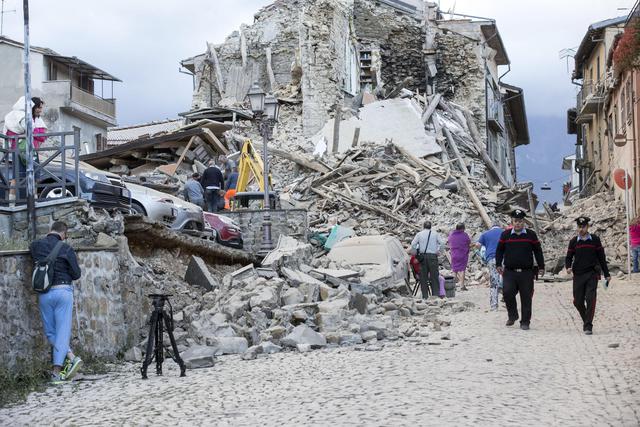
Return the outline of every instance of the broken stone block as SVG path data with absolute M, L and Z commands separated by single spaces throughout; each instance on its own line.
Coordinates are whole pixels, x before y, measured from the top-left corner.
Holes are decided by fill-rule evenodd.
M 248 265 L 231 273 L 230 272 L 231 281 L 241 281 L 245 280 L 258 279 L 258 275 L 252 264 Z
M 351 304 L 353 308 L 357 310 L 360 314 L 366 314 L 367 312 L 368 299 L 362 294 L 358 293 L 355 293 L 352 298 L 351 300 Z
M 296 346 L 297 350 L 301 353 L 305 353 L 311 351 L 312 347 L 310 344 L 297 344 Z
M 365 332 L 364 331 L 361 335 L 361 338 L 365 341 L 370 341 L 376 339 L 377 339 L 378 335 L 376 331 L 370 330 Z
M 259 307 L 276 308 L 278 300 L 277 295 L 275 290 L 270 287 L 266 286 L 261 289 L 258 294 L 250 298 L 250 308 Z
M 205 368 L 214 366 L 216 350 L 215 348 L 206 346 L 194 345 L 180 355 L 188 369 Z
M 248 343 L 246 338 L 242 337 L 207 337 L 206 342 L 208 346 L 215 348 L 217 354 L 241 354 L 245 352 L 248 348 Z
M 102 232 L 98 234 L 95 244 L 96 247 L 111 247 L 118 246 L 118 242 L 113 238 L 110 236 Z
M 294 286 L 298 286 L 304 283 L 307 284 L 314 284 L 318 286 L 324 283 L 320 281 L 307 274 L 300 271 L 285 267 L 281 267 L 281 271 L 284 277 Z
M 296 288 L 290 288 L 283 294 L 282 299 L 283 305 L 292 305 L 302 303 L 304 300 L 304 295 Z
M 362 344 L 363 342 L 362 336 L 356 333 L 341 333 L 340 336 L 339 344 L 342 345 L 353 345 Z
M 328 344 L 339 344 L 340 340 L 340 334 L 336 332 L 326 332 L 328 333 L 324 333 L 325 339 L 326 339 Z
M 125 352 L 124 356 L 124 360 L 126 361 L 133 362 L 138 362 L 142 361 L 142 351 L 137 347 L 133 347 L 131 348 Z
M 302 283 L 297 287 L 304 296 L 304 301 L 308 303 L 312 303 L 318 301 L 320 298 L 320 285 L 313 283 Z
M 327 343 L 325 337 L 311 329 L 309 326 L 303 324 L 295 327 L 290 334 L 281 340 L 281 344 L 288 347 L 295 347 L 299 344 L 308 344 L 314 348 L 324 347 Z
M 294 319 L 299 322 L 303 322 L 307 320 L 308 316 L 307 312 L 303 310 L 296 310 L 292 312 L 292 319 Z
M 326 332 L 335 331 L 339 329 L 341 325 L 342 318 L 341 314 L 332 313 L 318 313 L 315 318 L 317 326 L 321 332 Z
M 269 341 L 265 341 L 260 344 L 261 347 L 264 354 L 273 354 L 282 351 L 282 347 L 275 344 Z
M 349 298 L 339 298 L 333 300 L 325 301 L 318 303 L 318 309 L 320 313 L 327 313 L 334 314 L 342 312 L 343 310 L 347 310 L 349 306 Z
M 256 346 L 249 347 L 242 355 L 242 360 L 252 360 L 256 359 L 258 354 L 262 354 L 263 350 L 261 346 L 260 345 L 256 345 Z
M 212 276 L 203 260 L 199 257 L 192 255 L 185 275 L 184 280 L 192 286 L 197 286 L 209 291 L 219 287 L 218 283 Z
M 328 300 L 334 297 L 338 294 L 338 290 L 326 284 L 322 283 L 319 287 L 320 300 L 324 301 Z

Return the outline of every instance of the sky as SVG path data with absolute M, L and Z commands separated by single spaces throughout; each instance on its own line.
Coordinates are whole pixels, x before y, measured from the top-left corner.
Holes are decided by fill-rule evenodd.
M 272 0 L 112 0 L 108 1 L 30 0 L 30 36 L 32 45 L 47 47 L 65 55 L 78 57 L 114 75 L 124 82 L 114 84 L 114 95 L 117 99 L 118 124 L 122 126 L 177 117 L 177 113 L 189 110 L 192 93 L 192 77 L 179 72 L 179 61 L 206 51 L 206 42 L 220 43 L 243 23 L 252 24 L 254 14 Z M 571 84 L 572 59 L 559 59 L 559 52 L 566 48 L 577 48 L 590 23 L 627 14 L 635 0 L 440 0 L 441 10 L 495 19 L 511 62 L 511 70 L 502 81 L 524 88 L 531 140 L 530 146 L 517 149 L 518 179 L 534 181 L 538 195 L 547 200 L 559 200 L 561 186 L 567 172 L 559 169 L 563 156 L 573 153 L 575 137 L 566 135 L 566 110 L 575 104 L 576 86 Z M 23 41 L 22 0 L 5 0 L 5 9 L 17 11 L 4 15 L 4 36 Z M 543 182 L 549 182 L 553 190 L 545 192 L 538 189 Z

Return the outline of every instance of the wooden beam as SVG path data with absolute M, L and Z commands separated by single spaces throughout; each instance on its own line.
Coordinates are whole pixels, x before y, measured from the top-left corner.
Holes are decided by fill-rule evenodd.
M 216 148 L 223 154 L 229 154 L 230 151 L 228 149 L 215 135 L 212 131 L 207 128 L 201 128 L 204 139 L 208 140 L 212 146 Z
M 533 198 L 531 191 L 531 187 L 527 188 L 527 193 L 529 204 L 531 214 L 536 234 L 540 235 L 540 230 L 535 210 L 535 206 Z
M 492 222 L 487 213 L 484 207 L 478 197 L 475 191 L 472 187 L 466 176 L 462 176 L 458 179 L 464 186 L 466 191 L 469 195 L 473 203 L 481 217 L 487 228 L 489 228 L 492 226 Z
M 461 171 L 464 175 L 468 176 L 470 175 L 468 170 L 456 143 L 449 129 L 445 126 L 443 127 L 443 131 L 446 137 L 448 142 L 452 149 L 456 157 L 459 167 Z
M 428 122 L 432 115 L 435 111 L 439 103 L 441 98 L 441 94 L 437 93 L 433 98 L 425 110 L 422 115 L 422 121 L 425 126 L 427 122 Z
M 298 154 L 289 152 L 274 147 L 268 146 L 269 153 L 277 156 L 291 161 L 299 165 L 312 170 L 322 173 L 326 173 L 331 171 L 331 169 L 324 165 L 318 162 L 310 160 Z
M 510 187 L 491 158 L 488 155 L 485 148 L 485 144 L 483 143 L 479 133 L 476 126 L 475 122 L 469 111 L 463 111 L 467 124 L 467 126 L 478 151 L 487 167 L 494 177 L 501 185 L 505 187 Z
M 332 153 L 337 153 L 339 148 L 339 141 L 340 127 L 342 111 L 340 105 L 336 103 L 335 108 L 334 121 L 333 136 Z
M 431 173 L 439 176 L 444 178 L 445 174 L 435 169 L 435 167 L 430 166 L 425 160 L 421 159 L 409 152 L 401 146 L 394 144 L 395 148 L 404 156 L 405 156 L 410 163 L 417 168 L 425 170 Z
M 354 133 L 354 135 L 352 143 L 352 147 L 357 147 L 359 141 L 360 131 L 360 127 L 356 127 Z

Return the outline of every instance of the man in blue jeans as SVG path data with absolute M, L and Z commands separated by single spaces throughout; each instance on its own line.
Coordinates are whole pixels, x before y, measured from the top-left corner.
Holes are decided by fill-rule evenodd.
M 53 367 L 50 381 L 54 384 L 59 384 L 72 378 L 78 371 L 82 363 L 81 359 L 74 355 L 70 347 L 73 307 L 73 286 L 72 281 L 80 278 L 81 272 L 75 252 L 68 244 L 63 243 L 54 262 L 53 285 L 46 293 L 39 294 L 39 306 L 46 337 L 53 349 Z M 30 249 L 33 261 L 42 261 L 46 259 L 58 242 L 66 240 L 68 226 L 63 222 L 57 221 L 52 224 L 49 234 L 45 238 L 32 242 Z

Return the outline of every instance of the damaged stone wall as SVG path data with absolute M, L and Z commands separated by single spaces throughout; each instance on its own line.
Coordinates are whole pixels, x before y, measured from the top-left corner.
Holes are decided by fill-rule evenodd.
M 305 136 L 312 136 L 321 129 L 329 118 L 330 111 L 337 102 L 342 103 L 347 79 L 347 49 L 351 44 L 351 26 L 350 21 L 353 8 L 352 0 L 339 1 L 335 0 L 319 0 L 308 3 L 304 10 L 303 28 L 301 30 L 301 41 L 302 51 L 301 60 L 303 72 L 302 79 L 303 113 L 303 126 Z
M 485 97 L 486 87 L 483 60 L 479 54 L 479 41 L 442 27 L 440 32 L 436 33 L 435 38 L 437 47 L 436 64 L 438 72 L 434 80 L 436 92 L 442 93 L 446 98 L 465 107 L 473 112 L 480 135 L 485 139 L 486 131 L 486 102 Z
M 92 355 L 114 359 L 119 351 L 135 343 L 139 329 L 145 324 L 150 305 L 144 293 L 145 280 L 128 262 L 129 256 L 125 238 L 121 238 L 120 249 L 77 250 L 77 254 L 83 277 L 75 284 L 74 294 L 76 307 L 72 324 L 72 348 Z M 36 294 L 32 291 L 30 280 L 33 262 L 27 250 L 0 254 L 0 310 L 0 346 L 3 350 L 0 357 L 0 363 L 10 368 L 20 359 L 29 360 L 47 360 L 50 354 L 43 332 Z
M 373 44 L 380 48 L 382 64 L 382 84 L 389 89 L 401 84 L 409 77 L 412 81 L 403 87 L 414 91 L 419 89 L 421 93 L 425 93 L 426 86 L 423 50 L 424 38 L 424 30 L 421 22 L 410 16 L 402 14 L 387 6 L 376 4 L 366 0 L 356 0 L 354 8 L 354 20 L 357 38 L 360 42 Z

